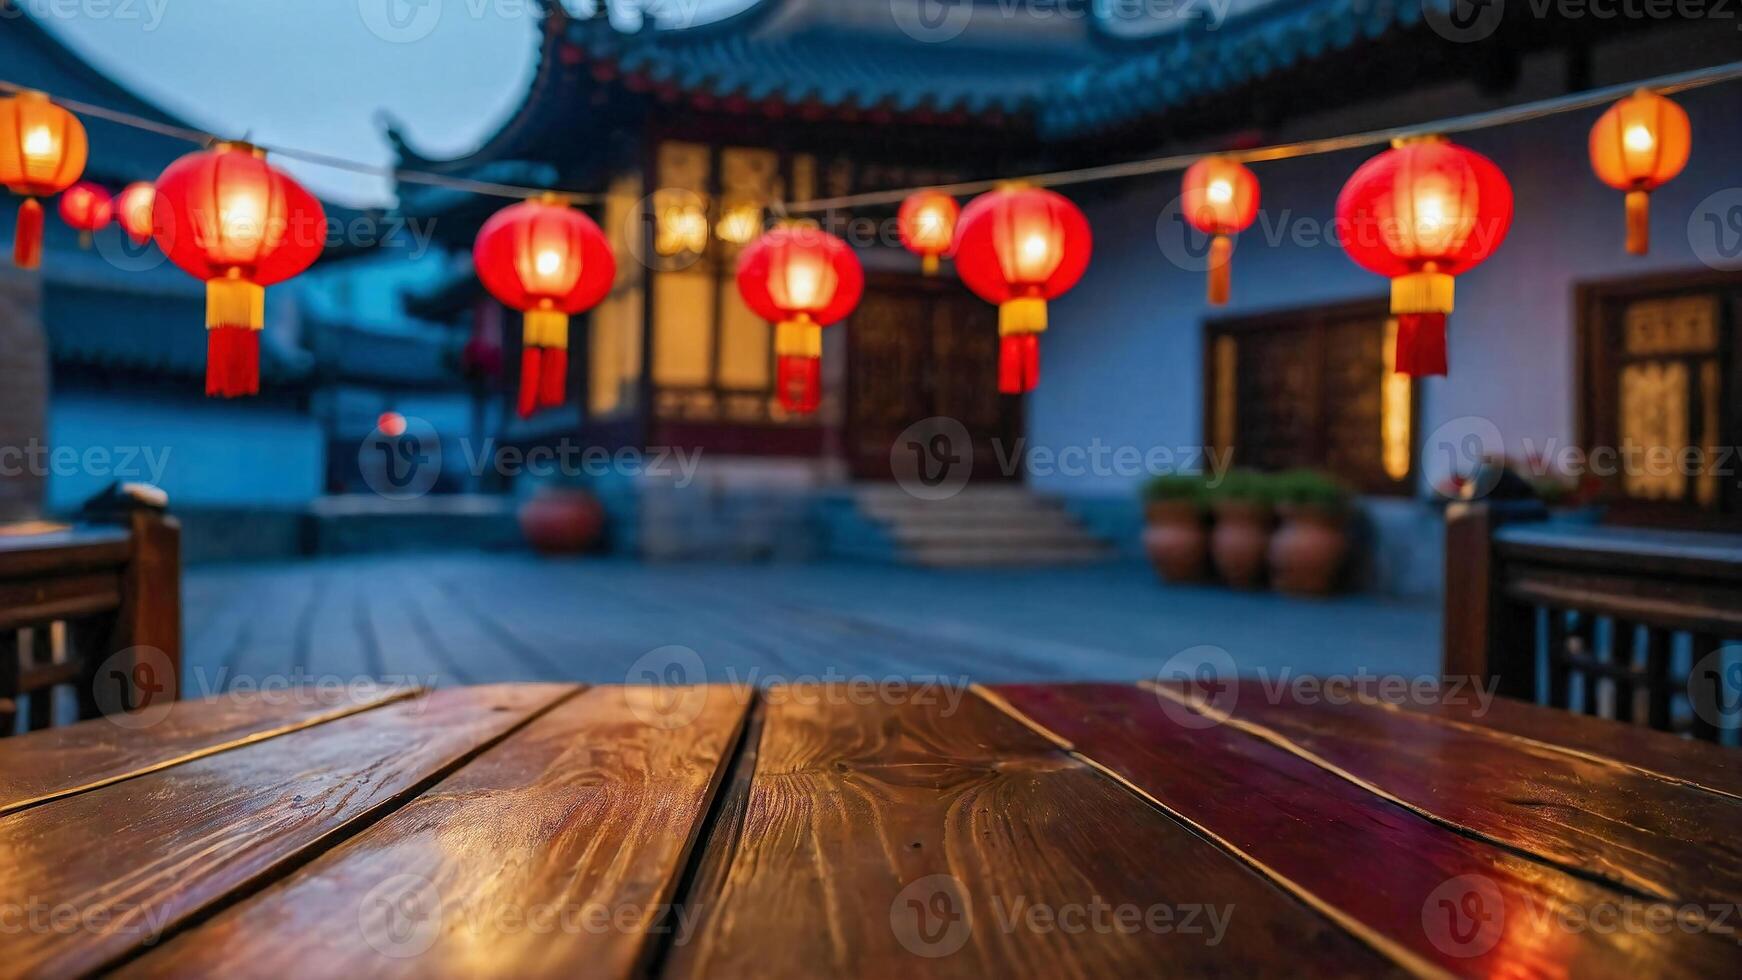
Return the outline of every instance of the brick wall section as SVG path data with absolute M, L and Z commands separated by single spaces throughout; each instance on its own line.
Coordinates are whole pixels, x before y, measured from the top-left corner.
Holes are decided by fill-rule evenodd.
M 0 450 L 29 447 L 44 441 L 48 392 L 48 363 L 46 342 L 40 319 L 40 286 L 38 276 L 0 267 Z M 38 516 L 44 497 L 44 479 L 41 473 L 33 473 L 17 452 L 0 452 L 0 522 Z

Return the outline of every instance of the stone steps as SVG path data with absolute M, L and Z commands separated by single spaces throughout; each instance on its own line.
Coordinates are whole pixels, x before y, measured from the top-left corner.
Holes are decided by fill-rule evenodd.
M 829 538 L 829 553 L 837 557 L 931 567 L 1039 566 L 1095 563 L 1115 558 L 1115 550 L 1086 531 L 1060 503 L 1017 486 L 971 487 L 948 499 L 932 501 L 911 496 L 895 485 L 860 486 L 827 502 L 822 511 Z

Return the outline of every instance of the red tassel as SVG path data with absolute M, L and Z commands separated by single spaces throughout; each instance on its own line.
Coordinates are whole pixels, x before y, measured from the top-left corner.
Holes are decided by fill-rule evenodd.
M 539 387 L 542 379 L 541 366 L 542 349 L 534 346 L 525 346 L 522 351 L 522 364 L 518 403 L 518 414 L 523 418 L 531 416 L 538 406 Z
M 814 412 L 820 405 L 821 378 L 820 371 L 820 359 L 799 355 L 783 355 L 777 359 L 776 385 L 779 402 L 786 411 L 805 415 Z
M 208 354 L 206 374 L 206 393 L 208 397 L 230 398 L 255 395 L 259 389 L 259 331 L 246 327 L 221 326 L 208 329 Z
M 19 208 L 15 229 L 14 254 L 15 265 L 21 269 L 38 269 L 41 263 L 44 222 L 44 211 L 40 203 L 33 198 L 26 198 Z
M 999 370 L 999 390 L 1006 394 L 1020 394 L 1034 389 L 1039 379 L 1039 355 L 1038 334 L 1032 333 L 1008 334 L 1001 338 Z
M 1404 313 L 1398 315 L 1398 328 L 1395 353 L 1395 371 L 1413 377 L 1446 375 L 1448 371 L 1446 328 L 1446 313 Z
M 539 386 L 539 402 L 542 407 L 555 407 L 564 404 L 566 397 L 568 352 L 566 348 L 551 347 L 543 349 Z

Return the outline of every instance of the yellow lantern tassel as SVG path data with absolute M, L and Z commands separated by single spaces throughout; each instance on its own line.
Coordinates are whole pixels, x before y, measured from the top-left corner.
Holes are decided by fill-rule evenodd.
M 935 253 L 926 253 L 922 259 L 922 273 L 926 276 L 938 276 L 941 266 L 940 256 Z
M 1627 232 L 1626 237 L 1626 247 L 1629 254 L 1638 255 L 1647 254 L 1649 245 L 1649 192 L 1641 190 L 1627 192 L 1625 199 Z
M 241 278 L 239 273 L 232 272 L 229 276 L 207 282 L 207 306 L 208 352 L 205 393 L 210 397 L 230 398 L 257 394 L 259 389 L 259 336 L 264 324 L 264 288 Z
M 44 213 L 42 206 L 36 199 L 27 197 L 19 208 L 15 229 L 14 261 L 17 268 L 30 270 L 39 268 L 41 260 Z
M 1224 305 L 1229 301 L 1231 293 L 1231 261 L 1233 246 L 1231 238 L 1226 235 L 1216 235 L 1212 240 L 1209 256 L 1207 298 L 1209 304 L 1216 306 Z

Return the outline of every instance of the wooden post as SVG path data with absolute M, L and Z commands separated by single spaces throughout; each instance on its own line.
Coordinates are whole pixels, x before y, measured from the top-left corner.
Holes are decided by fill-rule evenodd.
M 1483 682 L 1499 678 L 1498 693 L 1523 700 L 1536 700 L 1536 634 L 1535 609 L 1529 606 L 1508 602 L 1503 595 L 1503 572 L 1493 544 L 1493 534 L 1503 524 L 1543 519 L 1546 509 L 1537 501 L 1476 501 L 1450 504 L 1446 515 L 1445 580 L 1442 634 L 1442 676 L 1473 678 Z
M 122 574 L 123 600 L 117 623 L 115 650 L 146 646 L 162 652 L 168 660 L 171 676 L 157 680 L 166 686 L 160 697 L 177 700 L 182 682 L 182 654 L 180 528 L 176 520 L 161 510 L 140 508 L 128 515 L 133 542 L 133 556 Z

